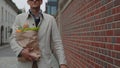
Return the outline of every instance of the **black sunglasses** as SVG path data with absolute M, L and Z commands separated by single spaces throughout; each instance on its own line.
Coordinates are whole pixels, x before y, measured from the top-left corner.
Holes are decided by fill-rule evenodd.
M 39 0 L 27 0 L 30 1 L 41 1 Z

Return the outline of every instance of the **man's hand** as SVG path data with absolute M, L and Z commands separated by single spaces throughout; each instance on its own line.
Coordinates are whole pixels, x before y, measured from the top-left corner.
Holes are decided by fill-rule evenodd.
M 34 48 L 26 48 L 22 50 L 20 54 L 26 59 L 29 61 L 34 61 L 36 58 L 34 56 L 30 55 L 30 51 L 34 50 L 32 49 Z
M 61 63 L 60 68 L 68 68 L 67 65 L 63 64 L 62 65 Z

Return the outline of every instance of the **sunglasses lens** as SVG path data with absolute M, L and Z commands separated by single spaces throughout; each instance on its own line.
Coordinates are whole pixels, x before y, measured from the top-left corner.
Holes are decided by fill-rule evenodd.
M 28 0 L 31 1 L 40 1 L 38 0 Z

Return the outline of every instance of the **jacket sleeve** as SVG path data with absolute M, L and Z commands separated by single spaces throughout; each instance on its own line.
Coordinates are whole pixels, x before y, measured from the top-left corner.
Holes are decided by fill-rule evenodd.
M 10 39 L 10 43 L 11 49 L 15 52 L 16 56 L 18 56 L 22 50 L 23 48 L 19 46 L 19 44 L 17 42 L 15 37 L 16 29 L 18 29 L 20 21 L 19 22 L 19 17 L 17 16 L 14 23 L 12 27 L 12 33 Z
M 55 53 L 58 59 L 60 65 L 61 64 L 66 64 L 65 53 L 64 55 L 64 50 L 62 42 L 58 28 L 55 20 L 53 16 L 52 19 L 52 37 L 53 43 L 53 47 L 55 51 Z

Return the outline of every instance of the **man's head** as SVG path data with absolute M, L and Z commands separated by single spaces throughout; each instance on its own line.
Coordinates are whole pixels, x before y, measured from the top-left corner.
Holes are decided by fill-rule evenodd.
M 30 8 L 34 9 L 35 8 L 40 8 L 41 4 L 42 4 L 42 0 L 27 0 L 27 2 L 30 7 Z

